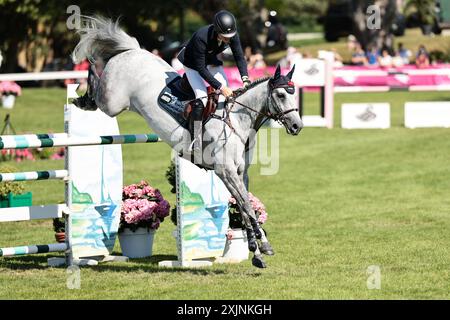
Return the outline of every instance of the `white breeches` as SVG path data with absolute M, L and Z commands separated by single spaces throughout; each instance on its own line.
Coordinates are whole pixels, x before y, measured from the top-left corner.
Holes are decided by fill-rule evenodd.
M 184 69 L 188 80 L 195 94 L 195 98 L 201 98 L 204 105 L 206 105 L 207 99 L 207 84 L 201 76 L 197 71 L 184 66 Z M 228 86 L 226 75 L 224 71 L 223 66 L 218 66 L 208 65 L 207 68 L 216 80 L 217 79 L 223 86 Z M 219 97 L 219 102 L 224 102 L 225 98 L 222 94 Z

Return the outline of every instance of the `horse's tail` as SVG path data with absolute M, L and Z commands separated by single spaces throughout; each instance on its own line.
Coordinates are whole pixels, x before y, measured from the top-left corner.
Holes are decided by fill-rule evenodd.
M 82 27 L 78 32 L 81 38 L 74 50 L 72 54 L 72 59 L 75 63 L 79 63 L 86 58 L 92 63 L 93 63 L 100 58 L 106 63 L 112 57 L 122 52 L 133 49 L 140 49 L 140 46 L 137 40 L 124 32 L 119 26 L 119 19 L 114 22 L 110 19 L 103 18 L 98 16 L 94 17 L 86 16 L 82 16 Z

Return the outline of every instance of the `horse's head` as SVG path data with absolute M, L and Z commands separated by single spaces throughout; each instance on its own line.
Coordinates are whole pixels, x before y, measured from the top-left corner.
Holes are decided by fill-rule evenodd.
M 287 133 L 293 135 L 297 135 L 303 127 L 303 123 L 298 112 L 298 107 L 296 107 L 296 100 L 294 95 L 295 91 L 295 87 L 291 79 L 295 68 L 295 64 L 287 75 L 283 76 L 281 74 L 280 66 L 278 65 L 274 76 L 270 79 L 268 84 L 269 88 L 268 110 L 272 118 L 282 123 L 286 129 Z

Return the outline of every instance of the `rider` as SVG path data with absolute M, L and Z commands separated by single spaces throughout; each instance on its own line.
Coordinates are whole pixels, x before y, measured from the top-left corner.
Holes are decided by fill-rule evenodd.
M 213 24 L 205 26 L 196 31 L 187 44 L 179 53 L 178 58 L 184 66 L 184 69 L 188 80 L 195 94 L 196 99 L 193 104 L 192 115 L 195 124 L 194 127 L 192 149 L 195 152 L 201 150 L 202 128 L 202 113 L 207 100 L 207 89 L 204 80 L 213 88 L 220 91 L 223 96 L 219 97 L 219 102 L 225 101 L 225 98 L 232 96 L 233 92 L 228 86 L 227 79 L 223 67 L 223 62 L 218 59 L 217 55 L 222 52 L 228 47 L 230 47 L 241 76 L 244 86 L 248 86 L 250 82 L 248 75 L 247 64 L 244 56 L 236 26 L 236 21 L 234 15 L 224 9 L 215 14 Z

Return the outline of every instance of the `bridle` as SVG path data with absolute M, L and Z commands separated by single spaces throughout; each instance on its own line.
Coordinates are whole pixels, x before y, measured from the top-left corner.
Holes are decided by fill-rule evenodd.
M 279 109 L 274 99 L 272 94 L 274 89 L 284 88 L 288 94 L 294 94 L 295 90 L 295 87 L 292 81 L 288 81 L 287 84 L 277 85 L 273 85 L 269 80 L 268 87 L 268 95 L 266 99 L 266 103 L 268 111 L 264 112 L 256 110 L 246 105 L 241 103 L 235 99 L 237 95 L 240 95 L 248 90 L 244 88 L 236 90 L 231 98 L 228 98 L 226 105 L 229 105 L 229 108 L 226 108 L 226 116 L 224 120 L 230 127 L 234 132 L 234 130 L 229 119 L 229 114 L 232 110 L 235 104 L 239 105 L 260 115 L 263 119 L 260 123 L 255 129 L 256 131 L 267 121 L 271 119 L 280 123 L 286 127 L 286 115 L 291 112 L 297 111 L 298 113 L 299 109 L 297 108 L 292 108 L 284 111 Z M 271 105 L 274 110 L 276 112 L 271 112 Z

